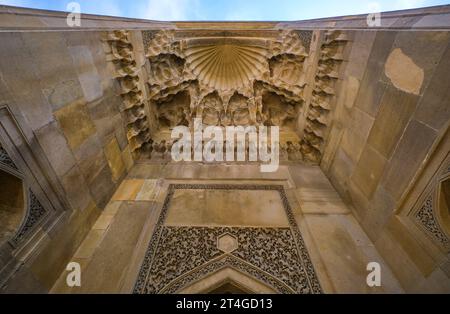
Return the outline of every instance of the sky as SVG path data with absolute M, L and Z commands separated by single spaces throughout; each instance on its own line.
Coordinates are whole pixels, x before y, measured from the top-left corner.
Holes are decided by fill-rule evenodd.
M 376 12 L 398 10 L 446 4 L 450 4 L 450 0 L 74 0 L 0 0 L 0 4 L 61 11 L 68 11 L 67 5 L 71 2 L 78 2 L 81 8 L 81 12 L 84 13 L 168 21 L 183 21 L 188 20 L 197 21 L 201 20 L 216 21 L 287 21 Z

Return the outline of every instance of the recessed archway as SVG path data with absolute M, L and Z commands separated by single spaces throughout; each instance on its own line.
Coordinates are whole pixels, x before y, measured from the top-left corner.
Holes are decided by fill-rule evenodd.
M 447 178 L 440 182 L 438 191 L 439 195 L 438 204 L 438 214 L 441 226 L 445 233 L 450 236 L 450 177 Z
M 202 279 L 191 284 L 178 292 L 184 294 L 221 294 L 225 293 L 238 294 L 273 294 L 278 292 L 266 284 L 230 267 L 226 267 L 213 273 Z
M 20 227 L 20 226 L 25 215 L 25 195 L 23 185 L 23 181 L 19 178 L 5 171 L 0 169 L 0 244 L 11 239 Z

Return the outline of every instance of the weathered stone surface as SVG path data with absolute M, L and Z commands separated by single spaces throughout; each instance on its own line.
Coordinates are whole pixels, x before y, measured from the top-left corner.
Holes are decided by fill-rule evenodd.
M 395 32 L 388 32 L 382 31 L 377 33 L 369 59 L 365 73 L 361 83 L 360 91 L 356 100 L 356 106 L 373 116 L 375 116 L 378 110 L 380 101 L 386 87 L 386 84 L 380 82 L 381 76 L 383 72 L 383 67 L 392 47 L 396 34 Z
M 141 201 L 154 201 L 156 196 L 157 191 L 159 188 L 158 184 L 157 186 L 158 181 L 156 180 L 145 180 L 145 181 L 141 189 L 136 198 L 136 200 Z
M 101 242 L 103 238 L 104 234 L 104 230 L 96 229 L 95 228 L 91 230 L 83 241 L 75 254 L 76 257 L 79 258 L 86 259 L 91 258 L 97 248 Z
M 118 107 L 120 102 L 120 98 L 115 95 L 109 95 L 88 104 L 87 105 L 90 116 L 96 127 L 97 133 L 102 142 L 106 144 L 111 138 L 112 134 L 119 128 L 123 129 L 123 122 L 119 113 Z
M 128 175 L 129 178 L 138 179 L 146 179 L 146 178 L 150 179 L 155 178 L 153 179 L 161 178 L 165 166 L 160 164 L 138 163 L 130 170 L 130 171 Z M 194 176 L 190 175 L 191 178 L 195 178 Z M 193 168 L 195 168 L 195 165 L 192 165 Z
M 102 168 L 100 172 L 93 178 L 91 182 L 88 183 L 92 196 L 96 203 L 99 208 L 104 208 L 110 199 L 113 194 L 115 190 L 116 186 L 113 181 L 111 172 L 109 167 L 107 165 Z
M 314 167 L 303 165 L 290 165 L 288 168 L 290 176 L 294 182 L 296 187 L 301 188 L 303 187 L 317 189 L 327 189 L 331 187 L 331 185 L 327 178 L 323 173 L 320 167 Z
M 107 165 L 107 161 L 100 141 L 96 135 L 94 135 L 89 138 L 79 147 L 75 153 L 75 158 L 77 159 L 80 169 L 88 183 L 93 181 L 93 178 L 98 175 L 101 170 Z
M 419 97 L 397 90 L 392 87 L 388 87 L 385 92 L 381 101 L 381 106 L 368 139 L 368 144 L 370 145 L 386 158 L 389 159 L 396 145 L 403 133 L 417 105 Z
M 73 167 L 75 163 L 75 159 L 68 145 L 66 140 L 58 127 L 57 122 L 53 122 L 36 131 L 36 136 L 46 155 L 57 175 L 61 177 L 69 171 Z
M 348 120 L 349 127 L 352 131 L 356 133 L 361 137 L 365 139 L 367 139 L 372 128 L 375 120 L 372 116 L 364 111 L 359 109 L 360 108 L 355 108 L 351 111 L 350 120 L 349 122 Z
M 296 189 L 297 198 L 300 204 L 301 211 L 306 214 L 349 214 L 350 211 L 334 188 L 330 187 L 329 189 L 320 189 L 302 188 Z
M 42 92 L 37 69 L 32 56 L 28 48 L 23 41 L 20 33 L 2 33 L 0 36 L 2 42 L 9 44 L 7 45 L 0 45 L 0 62 L 1 78 L 10 94 L 11 100 L 14 103 L 9 103 L 10 106 L 14 105 L 18 107 L 27 121 L 29 126 L 34 130 L 38 129 L 48 124 L 53 120 L 52 109 Z
M 115 135 L 119 145 L 119 148 L 123 151 L 128 148 L 129 150 L 129 142 L 127 136 L 126 126 L 123 125 L 123 121 L 124 121 L 120 114 L 119 114 L 115 116 L 113 120 L 115 121 Z
M 396 205 L 392 198 L 385 190 L 383 186 L 379 185 L 371 201 L 369 210 L 367 212 L 361 224 L 364 229 L 372 241 L 376 241 L 379 237 L 381 233 L 384 229 L 386 225 L 394 214 L 396 209 Z
M 125 171 L 126 171 L 124 161 L 123 163 L 121 152 L 117 143 L 117 141 L 115 137 L 112 138 L 112 139 L 107 145 L 104 150 L 108 163 L 112 173 L 112 177 L 114 181 L 114 182 L 118 182 L 120 178 L 124 175 Z
M 83 96 L 78 80 L 67 80 L 56 84 L 53 88 L 49 88 L 43 89 L 43 94 L 47 97 L 48 101 L 52 106 L 53 110 L 57 110 L 61 108 L 82 98 Z
M 70 46 L 69 49 L 70 54 L 72 57 L 75 67 L 77 70 L 79 81 L 81 85 L 85 99 L 88 102 L 94 101 L 94 100 L 99 98 L 103 95 L 103 91 L 99 75 L 94 63 L 89 47 L 85 46 Z
M 344 104 L 347 108 L 352 108 L 354 104 L 359 91 L 360 83 L 360 81 L 356 78 L 352 76 L 348 76 L 345 81 L 343 90 L 343 94 Z
M 347 197 L 347 187 L 349 179 L 356 165 L 356 161 L 352 160 L 342 148 L 338 148 L 334 157 L 332 164 L 330 168 L 330 180 L 334 185 L 339 192 L 343 197 Z
M 347 66 L 346 70 L 348 74 L 358 80 L 362 80 L 373 46 L 377 33 L 378 32 L 371 32 L 359 31 L 355 33 L 354 41 L 352 45 L 352 49 L 348 60 L 353 60 Z
M 11 294 L 21 294 L 25 293 L 32 294 L 44 294 L 49 292 L 49 288 L 43 285 L 33 274 L 27 266 L 23 266 L 20 271 L 15 274 L 11 281 L 2 291 Z
M 386 292 L 397 293 L 402 291 L 401 287 L 390 271 L 384 272 L 383 283 L 382 287 L 369 288 L 366 282 L 367 272 L 367 263 L 375 261 L 381 264 L 383 269 L 388 269 L 383 260 L 354 218 L 350 215 L 307 215 L 305 219 L 308 227 L 317 245 L 317 249 L 323 260 L 326 270 L 333 282 L 335 289 L 343 293 L 375 293 Z
M 123 200 L 124 201 L 130 200 L 135 200 L 143 185 L 145 181 L 144 180 L 134 179 L 125 179 L 127 180 L 123 180 L 121 184 L 112 198 L 112 200 L 117 201 Z
M 450 82 L 448 78 L 448 73 L 450 73 L 450 45 L 447 49 L 440 62 L 437 66 L 432 78 L 420 101 L 418 108 L 415 114 L 416 119 L 432 127 L 437 130 L 439 130 L 444 127 L 446 123 L 450 120 L 450 106 L 448 102 L 450 98 Z
M 422 274 L 426 277 L 431 273 L 434 267 L 434 262 L 431 257 L 424 251 L 420 249 L 417 245 L 417 243 L 414 239 L 409 233 L 408 229 L 403 225 L 401 221 L 398 217 L 392 218 L 387 226 L 387 230 L 400 246 L 404 252 L 408 255 L 408 259 L 410 259 L 416 267 L 420 270 Z
M 359 160 L 363 150 L 367 142 L 367 138 L 362 137 L 365 135 L 359 132 L 348 129 L 344 131 L 340 145 L 340 149 L 342 149 L 351 160 L 355 163 Z
M 419 281 L 421 276 L 420 272 L 404 251 L 396 238 L 392 236 L 392 234 L 386 231 L 381 234 L 379 238 L 375 243 L 376 248 L 384 258 L 392 271 L 396 277 L 402 284 L 406 292 L 412 287 L 416 286 Z
M 351 178 L 354 182 L 361 190 L 370 201 L 382 176 L 384 171 L 387 160 L 372 148 L 370 146 L 366 146 Z
M 55 32 L 49 33 L 44 32 L 35 34 L 34 33 L 22 33 L 24 43 L 28 46 L 38 73 L 39 83 L 42 86 L 43 92 L 52 106 L 54 111 L 65 106 L 82 97 L 82 92 L 75 68 L 69 53 L 63 34 Z
M 65 228 L 60 229 L 52 238 L 52 241 L 50 242 L 33 262 L 30 268 L 35 276 L 49 291 L 59 275 L 67 265 L 67 261 L 72 257 L 76 250 L 91 228 L 98 216 L 99 211 L 94 204 L 91 204 L 88 209 L 81 211 L 75 211 L 66 223 Z
M 392 157 L 382 182 L 386 189 L 393 197 L 393 199 L 397 201 L 405 192 L 407 187 L 423 162 L 427 154 L 437 135 L 435 131 L 427 126 L 413 119 L 409 124 Z
M 85 103 L 83 101 L 79 101 L 58 110 L 54 113 L 57 120 L 60 126 L 66 137 L 71 148 L 75 150 L 89 137 L 96 132 L 96 128 L 91 119 Z
M 102 230 L 104 231 L 108 229 L 112 222 L 115 216 L 115 212 L 114 214 L 110 214 L 103 212 L 100 216 L 95 223 L 93 227 L 93 230 Z
M 134 164 L 134 161 L 130 151 L 129 146 L 126 146 L 124 150 L 122 152 L 122 159 L 125 165 L 128 172 L 131 171 L 132 168 Z
M 415 93 L 422 95 L 425 88 L 429 83 L 438 63 L 441 59 L 444 52 L 448 45 L 450 36 L 449 32 L 429 31 L 421 32 L 399 32 L 395 40 L 392 53 L 396 54 L 400 58 L 392 64 L 395 68 L 399 69 L 398 78 L 397 82 L 407 83 L 409 81 L 417 81 L 416 85 L 419 89 L 415 88 Z M 419 88 L 418 84 L 421 80 L 416 79 L 422 76 L 421 71 L 423 74 L 423 82 Z M 414 87 L 409 83 L 403 84 L 406 90 L 412 90 L 406 86 Z M 387 77 L 383 79 L 388 82 L 390 81 Z M 399 53 L 399 49 L 403 52 L 403 56 Z M 405 70 L 402 76 L 402 69 Z M 416 66 L 411 63 L 412 61 Z
M 130 257 L 133 253 L 143 227 L 149 214 L 149 209 L 151 205 L 146 201 L 141 203 L 135 203 L 131 206 L 125 205 L 121 207 L 95 253 L 89 265 L 83 273 L 87 279 L 84 283 L 81 288 L 77 288 L 74 292 L 91 293 L 97 293 L 100 291 L 103 293 L 116 293 L 120 290 L 121 280 L 125 273 L 130 262 Z
M 66 194 L 68 198 L 73 210 L 84 210 L 92 201 L 91 195 L 86 183 L 78 167 L 74 166 L 62 179 L 62 184 L 67 194 Z
M 288 226 L 287 221 L 278 191 L 224 190 L 177 190 L 174 195 L 171 204 L 166 223 L 170 225 L 225 226 L 235 225 L 236 226 Z
M 385 74 L 390 80 L 394 86 L 403 91 L 417 95 L 419 95 L 424 79 L 424 71 L 414 63 L 414 62 L 409 56 L 405 55 L 401 48 L 395 48 L 391 53 L 388 58 L 385 65 Z

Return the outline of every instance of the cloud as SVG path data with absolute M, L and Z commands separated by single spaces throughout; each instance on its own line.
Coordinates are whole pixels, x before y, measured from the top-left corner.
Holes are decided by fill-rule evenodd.
M 234 11 L 227 14 L 225 16 L 224 20 L 227 21 L 260 21 L 264 20 L 264 19 L 263 15 L 255 10 L 253 11 L 239 10 L 241 11 Z
M 424 0 L 396 0 L 394 4 L 395 10 L 407 9 L 414 8 L 423 7 L 427 5 L 427 2 Z
M 124 13 L 121 9 L 117 1 L 105 0 L 99 0 L 95 1 L 86 1 L 80 2 L 81 4 L 81 8 L 82 12 L 94 12 L 97 14 L 107 15 L 112 16 L 122 16 L 125 14 Z
M 28 7 L 30 5 L 30 1 L 24 0 L 2 0 L 1 2 L 0 0 L 0 5 L 18 6 L 19 7 Z
M 175 21 L 201 19 L 200 10 L 200 5 L 199 0 L 148 0 L 143 7 L 143 13 L 140 13 L 140 17 L 154 20 Z

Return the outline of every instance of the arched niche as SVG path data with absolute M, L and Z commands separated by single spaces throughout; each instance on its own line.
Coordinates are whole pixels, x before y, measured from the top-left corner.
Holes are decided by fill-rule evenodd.
M 40 223 L 42 218 L 48 213 L 41 204 L 36 195 L 34 194 L 30 185 L 26 183 L 26 176 L 19 168 L 2 145 L 0 143 L 0 251 L 3 246 L 7 242 L 11 245 L 16 249 L 27 238 L 31 235 L 36 226 Z
M 280 293 L 268 285 L 242 272 L 236 270 L 231 267 L 228 267 L 217 271 L 200 280 L 193 283 L 179 291 L 180 294 L 206 294 L 225 293 L 225 292 L 237 294 L 273 294 Z
M 11 240 L 18 231 L 26 215 L 26 195 L 23 180 L 17 176 L 7 171 L 0 168 L 0 244 L 5 242 Z

